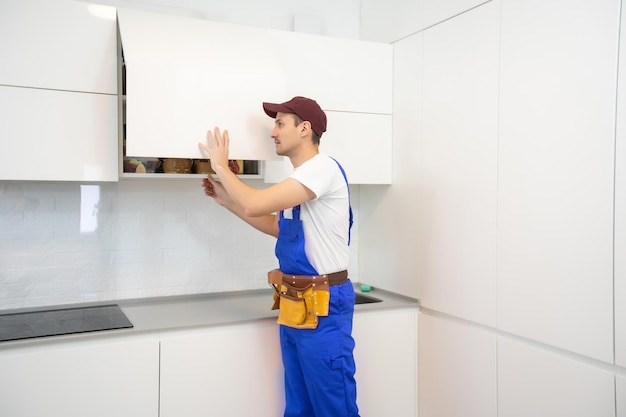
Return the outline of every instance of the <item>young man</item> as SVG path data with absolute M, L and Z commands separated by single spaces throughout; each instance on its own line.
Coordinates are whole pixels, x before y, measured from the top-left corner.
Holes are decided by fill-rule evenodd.
M 327 313 L 323 312 L 315 320 L 314 329 L 280 324 L 281 351 L 285 372 L 286 417 L 359 417 L 356 402 L 355 364 L 353 357 L 354 341 L 351 335 L 354 309 L 354 291 L 346 272 L 349 262 L 349 231 L 352 220 L 347 181 L 344 171 L 335 160 L 319 152 L 319 140 L 326 128 L 326 115 L 315 101 L 304 97 L 296 97 L 284 103 L 262 103 L 265 113 L 276 120 L 271 134 L 278 154 L 289 158 L 295 170 L 287 179 L 266 189 L 258 190 L 244 184 L 228 167 L 229 132 L 217 129 L 207 133 L 207 145 L 199 144 L 209 157 L 219 181 L 210 176 L 202 181 L 205 194 L 260 231 L 277 238 L 276 255 L 279 261 L 283 290 L 292 283 L 311 287 L 311 283 L 326 284 L 330 299 Z M 279 316 L 286 310 L 285 305 Z

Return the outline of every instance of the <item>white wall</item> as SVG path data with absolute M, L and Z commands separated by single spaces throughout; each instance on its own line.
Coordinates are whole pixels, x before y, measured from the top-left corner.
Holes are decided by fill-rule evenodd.
M 97 0 L 93 1 L 79 0 L 99 4 L 193 17 L 211 20 L 291 31 L 311 32 L 336 37 L 358 39 L 360 27 L 359 10 L 359 0 L 341 0 L 337 1 L 327 0 L 308 2 L 293 0 L 265 0 L 261 1 L 247 0 L 232 0 L 228 1 L 214 0 L 148 0 L 144 1 L 122 0 Z
M 0 182 L 0 309 L 40 306 L 91 301 L 266 288 L 266 272 L 278 266 L 274 256 L 274 239 L 260 234 L 204 197 L 198 180 L 129 180 L 116 183 L 82 185 L 77 183 Z M 359 38 L 359 1 L 355 0 L 304 2 L 292 0 L 186 1 L 158 1 L 102 0 L 95 3 L 286 30 L 311 31 L 334 37 Z M 359 187 L 352 187 L 352 200 L 356 223 L 352 233 L 352 249 L 351 277 L 358 281 L 359 213 Z M 252 181 L 253 186 L 264 187 L 262 181 Z M 280 51 L 276 51 L 276 59 L 280 59 Z
M 362 190 L 361 271 L 376 271 L 374 285 L 400 287 L 420 299 L 419 376 L 420 417 L 565 415 L 572 416 L 624 416 L 623 388 L 625 344 L 624 319 L 624 240 L 623 203 L 624 161 L 623 86 L 616 104 L 620 9 L 621 0 L 578 0 L 571 2 L 514 0 L 470 1 L 392 0 L 393 8 L 373 0 L 362 0 L 362 38 L 393 42 L 395 55 L 394 106 L 394 183 L 378 196 L 371 190 Z M 395 256 L 375 257 L 372 242 L 387 242 L 383 253 Z M 466 352 L 469 363 L 454 359 Z M 616 113 L 619 120 L 616 146 Z M 485 363 L 474 368 L 468 364 Z
M 274 251 L 275 239 L 256 231 L 204 196 L 199 179 L 147 180 L 130 180 L 114 183 L 94 184 L 31 182 L 0 182 L 0 309 L 107 300 L 267 288 L 266 272 L 277 267 Z M 353 231 L 353 257 L 351 270 L 357 271 L 358 225 Z M 265 187 L 259 179 L 248 182 L 255 187 Z M 352 193 L 358 200 L 358 187 Z

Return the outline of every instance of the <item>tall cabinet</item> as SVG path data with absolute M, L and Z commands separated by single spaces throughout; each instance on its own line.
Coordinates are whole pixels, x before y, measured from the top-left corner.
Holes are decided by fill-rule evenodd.
M 419 282 L 419 298 L 424 306 L 492 326 L 496 324 L 496 204 L 498 133 L 499 6 L 492 2 L 432 27 L 424 31 L 422 92 L 422 175 L 419 193 L 421 208 L 418 222 L 423 226 L 420 231 L 421 264 L 422 278 Z
M 614 130 L 619 4 L 614 0 L 568 3 L 567 14 L 558 3 L 502 0 L 502 9 L 498 167 L 498 325 L 500 329 L 608 362 L 612 362 L 613 349 L 612 322 L 613 280 L 612 275 Z M 588 26 L 587 32 L 579 30 L 583 24 Z
M 422 6 L 422 17 L 397 19 L 403 30 L 384 18 L 376 30 L 391 36 L 395 51 L 394 122 L 394 163 L 403 162 L 402 172 L 415 174 L 412 178 L 394 182 L 381 198 L 365 189 L 360 194 L 374 201 L 361 206 L 361 218 L 372 221 L 360 229 L 363 263 L 373 265 L 375 284 L 415 291 L 422 305 L 419 322 L 419 417 L 464 415 L 509 417 L 534 415 L 625 416 L 624 378 L 626 298 L 626 231 L 623 213 L 626 209 L 626 169 L 622 77 L 626 77 L 618 56 L 624 60 L 623 23 L 620 32 L 620 0 L 553 2 L 517 0 L 492 0 L 459 10 L 462 1 L 416 2 L 393 0 L 396 9 L 409 14 Z M 396 242 L 383 248 L 387 258 L 368 253 L 370 242 Z M 443 19 L 424 23 L 443 9 L 457 10 Z M 373 1 L 363 0 L 364 13 Z M 409 159 L 417 166 L 403 167 Z

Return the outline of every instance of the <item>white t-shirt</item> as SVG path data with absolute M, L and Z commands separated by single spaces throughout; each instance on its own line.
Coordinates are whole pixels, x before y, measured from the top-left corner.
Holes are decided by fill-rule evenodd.
M 318 154 L 298 167 L 290 176 L 314 192 L 317 197 L 301 204 L 300 217 L 303 223 L 305 239 L 305 251 L 309 261 L 319 274 L 332 273 L 348 269 L 350 258 L 348 243 L 349 217 L 349 192 L 347 184 L 336 161 L 327 155 Z M 286 211 L 285 216 L 291 218 L 291 213 Z

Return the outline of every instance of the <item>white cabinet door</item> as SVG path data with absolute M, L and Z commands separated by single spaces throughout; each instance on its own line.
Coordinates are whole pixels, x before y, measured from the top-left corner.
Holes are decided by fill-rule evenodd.
M 499 143 L 498 154 L 498 325 L 500 329 L 608 362 L 613 362 L 613 204 L 615 116 L 619 3 L 613 0 L 568 2 L 566 14 L 560 4 L 542 1 L 512 0 L 502 3 Z
M 286 63 L 286 82 L 287 88 L 285 101 L 293 96 L 305 96 L 315 99 L 324 110 L 369 113 L 392 114 L 392 67 L 393 45 L 387 44 L 327 37 L 323 36 L 286 32 L 282 38 L 280 54 Z M 279 53 L 274 50 L 274 56 Z
M 230 158 L 235 159 L 262 160 L 276 158 L 273 142 L 269 136 L 274 123 L 262 110 L 262 101 L 285 101 L 285 55 L 277 59 L 278 54 L 289 54 L 280 48 L 281 32 L 258 28 L 140 11 L 119 9 L 118 17 L 126 70 L 126 155 L 140 157 L 162 157 L 205 158 L 197 144 L 206 140 L 206 132 L 216 126 L 230 131 Z
M 328 130 L 323 135 L 320 141 L 320 152 L 330 155 L 338 161 L 344 169 L 350 184 L 390 184 L 392 179 L 391 153 L 392 149 L 392 115 L 376 114 L 350 113 L 326 111 L 328 122 Z M 277 161 L 267 161 L 265 167 L 264 178 L 266 182 L 273 183 L 282 181 L 293 171 L 293 167 L 287 157 Z
M 161 343 L 160 417 L 225 416 L 280 416 L 284 409 L 283 376 L 279 342 L 278 327 L 273 319 L 249 324 L 214 328 L 188 335 L 164 338 Z
M 0 84 L 62 90 L 117 94 L 117 39 L 114 8 L 105 6 L 74 1 L 54 0 L 1 0 L 0 5 L 0 54 L 2 61 L 0 68 Z
M 498 114 L 499 4 L 491 2 L 426 30 L 423 35 L 422 134 L 421 162 L 422 168 L 422 215 L 419 219 L 422 254 L 419 277 L 419 296 L 423 306 L 495 327 L 496 319 L 496 249 Z
M 361 416 L 392 416 L 417 417 L 417 309 L 403 309 L 401 310 L 381 310 L 373 312 L 358 311 L 354 316 L 353 335 L 356 345 L 354 354 L 356 364 L 357 400 Z
M 0 86 L 0 108 L 1 112 L 0 133 L 0 180 L 94 181 L 118 181 L 118 141 L 117 96 L 111 95 L 80 93 L 62 91 Z
M 496 362 L 496 337 L 479 329 L 456 322 L 419 313 L 419 362 L 418 366 L 419 378 L 419 417 L 497 417 Z
M 76 342 L 44 345 L 33 348 L 4 349 L 0 351 L 0 415 L 15 417 L 38 417 L 49 416 L 80 417 L 88 416 L 93 417 L 127 416 L 140 417 L 158 417 L 159 357 L 159 340 L 147 339 L 138 341 L 89 343 Z
M 579 417 L 602 416 L 611 417 L 615 415 L 615 377 L 612 373 L 542 350 L 500 337 L 498 343 L 497 391 L 498 395 L 498 417 L 558 416 Z

